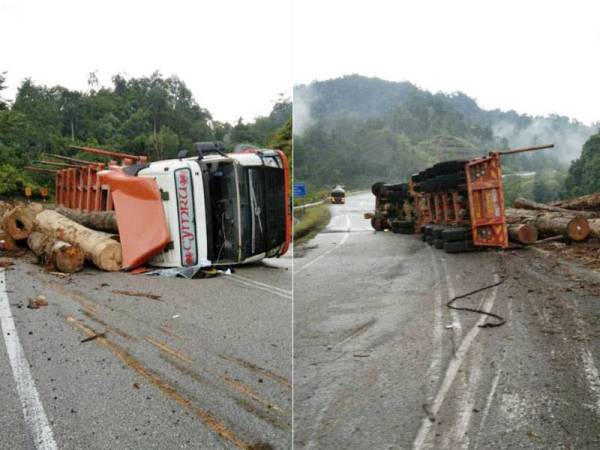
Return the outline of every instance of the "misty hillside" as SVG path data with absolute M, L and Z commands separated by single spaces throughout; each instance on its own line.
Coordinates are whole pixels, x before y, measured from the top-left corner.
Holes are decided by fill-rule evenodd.
M 552 170 L 565 173 L 570 161 L 579 157 L 583 144 L 598 129 L 563 116 L 534 117 L 512 111 L 488 110 L 481 109 L 475 100 L 462 93 L 431 93 L 408 82 L 394 82 L 354 75 L 335 79 L 296 86 L 294 92 L 294 120 L 296 179 L 305 180 L 317 187 L 343 183 L 355 187 L 365 187 L 380 179 L 403 181 L 412 173 L 440 160 L 467 158 L 486 153 L 491 149 L 554 143 L 557 148 L 551 151 L 516 155 L 504 161 L 505 172 Z

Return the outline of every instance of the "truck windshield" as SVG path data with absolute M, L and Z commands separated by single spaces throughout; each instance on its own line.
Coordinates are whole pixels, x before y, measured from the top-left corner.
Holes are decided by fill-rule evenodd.
M 285 210 L 284 175 L 283 170 L 264 166 L 241 168 L 240 181 L 240 199 L 242 238 L 242 251 L 244 259 L 262 253 L 268 253 L 282 244 L 285 240 Z
M 215 266 L 220 263 L 237 262 L 239 257 L 239 230 L 237 226 L 239 219 L 237 180 L 235 165 L 230 161 L 209 164 L 209 182 L 213 236 L 214 246 L 212 251 Z

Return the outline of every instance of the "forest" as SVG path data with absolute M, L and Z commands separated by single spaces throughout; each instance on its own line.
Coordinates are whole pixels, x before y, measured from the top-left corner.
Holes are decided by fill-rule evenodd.
M 94 73 L 89 75 L 87 91 L 70 90 L 61 86 L 50 87 L 25 80 L 19 86 L 14 101 L 10 102 L 3 98 L 2 91 L 6 89 L 7 74 L 0 71 L 0 195 L 21 194 L 25 186 L 32 187 L 35 194 L 39 187 L 52 185 L 52 174 L 25 171 L 25 167 L 40 159 L 46 153 L 74 156 L 89 159 L 90 155 L 69 150 L 69 146 L 94 146 L 136 154 L 144 154 L 155 160 L 173 158 L 180 149 L 189 149 L 194 141 L 222 140 L 229 152 L 238 144 L 243 143 L 284 150 L 291 157 L 292 117 L 291 100 L 281 95 L 277 98 L 269 115 L 256 118 L 253 122 L 245 123 L 241 118 L 234 124 L 214 120 L 209 111 L 198 103 L 185 83 L 176 76 L 165 77 L 157 71 L 146 77 L 128 78 L 118 74 L 112 77 L 112 87 L 100 87 Z
M 511 111 L 485 110 L 479 107 L 476 101 L 463 93 L 431 93 L 408 82 L 393 82 L 355 75 L 294 86 L 294 135 L 295 179 L 305 181 L 313 192 L 339 184 L 355 189 L 367 188 L 376 181 L 405 182 L 410 175 L 438 161 L 454 159 L 466 159 L 486 154 L 491 150 L 554 143 L 556 149 L 515 155 L 503 159 L 507 201 L 521 194 L 539 201 L 548 201 L 597 189 L 600 172 L 600 143 L 597 136 L 588 141 L 599 129 L 599 124 L 587 125 L 565 116 L 553 115 L 535 117 Z

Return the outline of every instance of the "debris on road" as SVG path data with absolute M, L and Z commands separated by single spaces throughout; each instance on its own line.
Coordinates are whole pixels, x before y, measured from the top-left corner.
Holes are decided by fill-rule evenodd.
M 113 293 L 127 296 L 140 297 L 146 298 L 154 300 L 159 300 L 161 299 L 161 295 L 142 292 L 131 291 L 125 290 L 112 290 L 111 292 Z
M 45 296 L 43 295 L 39 295 L 34 298 L 30 298 L 28 301 L 28 306 L 26 306 L 30 309 L 38 309 L 40 308 L 48 305 L 48 303 Z
M 81 340 L 80 343 L 84 343 L 92 341 L 99 338 L 105 337 L 105 336 L 107 333 L 107 331 L 106 331 L 99 333 L 95 333 L 95 334 Z
M 0 268 L 6 268 L 14 265 L 14 261 L 10 260 L 12 259 L 4 258 L 0 258 Z

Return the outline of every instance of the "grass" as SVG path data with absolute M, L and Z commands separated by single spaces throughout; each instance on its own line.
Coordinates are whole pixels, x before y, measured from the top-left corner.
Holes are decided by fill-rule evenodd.
M 299 220 L 294 227 L 293 239 L 295 245 L 308 241 L 312 238 L 330 222 L 330 214 L 328 204 L 321 204 L 313 207 L 306 208 L 303 212 L 299 212 Z

